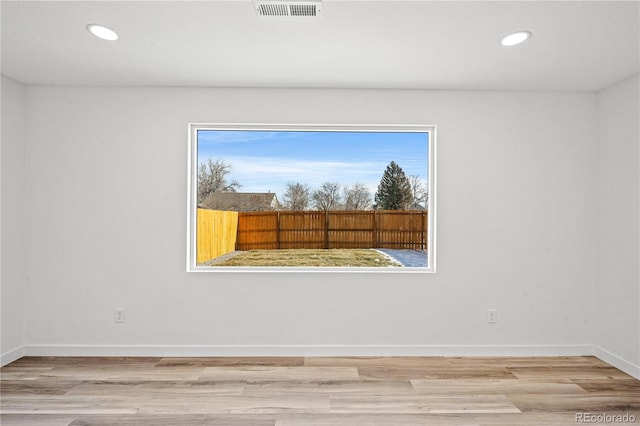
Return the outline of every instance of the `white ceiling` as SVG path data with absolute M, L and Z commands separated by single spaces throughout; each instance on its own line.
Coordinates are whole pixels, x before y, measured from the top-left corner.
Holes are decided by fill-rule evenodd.
M 596 91 L 639 72 L 640 3 L 636 1 L 487 1 L 357 1 L 323 0 L 320 20 L 258 19 L 252 1 L 6 1 L 1 2 L 2 26 L 2 73 L 28 84 L 250 87 L 359 88 Z M 84 28 L 90 23 L 104 24 L 119 32 L 120 40 L 110 43 L 93 37 Z M 499 44 L 501 37 L 516 30 L 530 30 L 534 37 L 521 46 L 506 48 Z

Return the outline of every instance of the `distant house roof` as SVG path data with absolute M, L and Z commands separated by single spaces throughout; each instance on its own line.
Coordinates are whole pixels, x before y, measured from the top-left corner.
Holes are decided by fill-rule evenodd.
M 223 210 L 243 212 L 252 211 L 270 211 L 278 208 L 279 204 L 275 193 L 251 193 L 229 192 L 213 192 L 206 197 L 200 205 L 201 208 L 216 210 Z

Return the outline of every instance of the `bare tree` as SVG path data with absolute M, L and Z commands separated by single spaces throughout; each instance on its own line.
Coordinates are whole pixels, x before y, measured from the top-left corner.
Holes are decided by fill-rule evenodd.
M 286 191 L 283 196 L 283 201 L 284 205 L 287 210 L 298 211 L 305 210 L 309 206 L 310 198 L 310 189 L 308 185 L 297 182 L 288 182 L 286 186 Z
M 426 208 L 428 200 L 428 187 L 426 183 L 417 175 L 410 175 L 408 177 L 411 189 L 413 199 L 412 206 L 422 205 Z
M 227 176 L 231 171 L 231 165 L 221 159 L 214 160 L 209 158 L 199 165 L 198 178 L 198 203 L 201 203 L 211 192 L 236 192 L 236 188 L 243 186 L 235 180 L 228 182 Z
M 312 197 L 315 207 L 319 210 L 335 210 L 339 208 L 341 203 L 340 190 L 340 184 L 330 182 L 326 182 L 322 184 L 321 188 L 313 192 Z
M 345 210 L 365 210 L 371 207 L 372 201 L 372 196 L 370 192 L 363 183 L 356 183 L 352 186 L 345 186 L 344 189 Z

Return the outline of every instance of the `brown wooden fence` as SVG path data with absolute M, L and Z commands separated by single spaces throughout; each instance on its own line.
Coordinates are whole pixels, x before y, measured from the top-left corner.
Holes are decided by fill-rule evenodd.
M 266 249 L 327 248 L 384 248 L 407 249 L 427 249 L 427 211 L 414 211 L 372 210 L 370 211 L 286 211 L 262 212 L 239 212 L 238 217 L 238 228 L 236 244 L 236 250 Z

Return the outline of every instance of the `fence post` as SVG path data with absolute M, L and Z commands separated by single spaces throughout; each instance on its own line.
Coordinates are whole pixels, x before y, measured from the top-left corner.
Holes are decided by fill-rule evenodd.
M 425 231 L 426 227 L 425 225 L 426 215 L 426 211 L 424 210 L 423 209 L 421 217 L 422 215 L 421 226 L 422 226 L 421 231 L 421 250 L 425 250 Z
M 373 239 L 372 244 L 373 242 L 373 248 L 378 248 L 378 219 L 377 210 L 373 210 Z
M 328 210 L 325 210 L 325 220 L 324 224 L 325 230 L 325 249 L 329 249 L 329 214 Z
M 429 237 L 430 239 L 429 230 L 430 232 L 429 223 L 429 214 L 430 214 L 428 209 L 426 209 L 424 213 L 425 217 L 424 222 L 425 220 L 424 227 L 424 233 L 425 245 L 424 250 L 428 250 L 429 248 Z
M 277 245 L 277 249 L 280 249 L 281 247 L 281 238 L 280 234 L 281 230 L 280 221 L 280 212 L 278 211 L 276 211 L 276 228 L 277 226 L 276 233 Z

